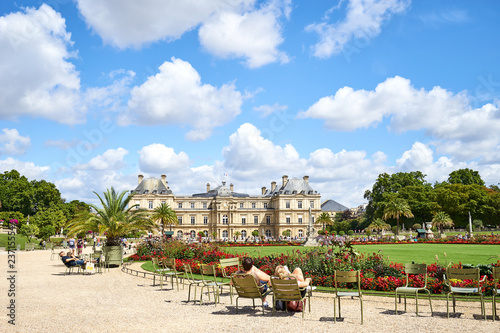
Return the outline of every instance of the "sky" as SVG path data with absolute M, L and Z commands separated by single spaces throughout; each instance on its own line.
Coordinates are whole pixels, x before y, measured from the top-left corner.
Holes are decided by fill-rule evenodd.
M 256 195 L 286 174 L 292 179 L 309 175 L 311 186 L 322 195 L 322 200 L 332 199 L 351 208 L 367 202 L 363 197 L 381 173 L 422 171 L 430 183 L 445 181 L 451 172 L 465 167 L 478 171 L 487 185 L 500 183 L 500 34 L 500 1 L 322 0 L 143 0 L 55 0 L 46 2 L 17 0 L 0 2 L 0 173 L 16 169 L 31 180 L 46 180 L 54 183 L 67 201 L 75 200 L 96 203 L 96 196 L 112 186 L 119 190 L 134 190 L 139 175 L 158 178 L 164 173 L 174 194 L 183 195 L 204 192 L 208 182 L 213 188 L 223 181 L 234 184 L 234 191 Z

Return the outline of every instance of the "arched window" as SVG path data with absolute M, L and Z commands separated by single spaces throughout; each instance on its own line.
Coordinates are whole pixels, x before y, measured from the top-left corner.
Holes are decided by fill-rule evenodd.
M 192 238 L 196 238 L 196 234 L 195 230 L 191 230 L 190 233 L 190 237 Z
M 242 239 L 245 239 L 247 237 L 247 233 L 246 230 L 242 230 L 241 235 Z
M 209 233 L 208 235 L 208 230 L 204 230 L 203 232 L 205 237 L 208 237 Z
M 222 236 L 223 238 L 227 238 L 228 236 L 228 231 L 227 230 L 223 230 L 222 232 Z
M 178 231 L 177 234 L 177 238 L 182 239 L 183 235 L 183 232 L 182 231 Z
M 223 215 L 222 220 L 222 224 L 228 224 L 228 217 L 227 215 Z
M 271 237 L 272 235 L 271 230 L 267 229 L 265 232 L 266 237 Z
M 298 237 L 303 237 L 303 231 L 304 230 L 300 229 L 298 231 Z

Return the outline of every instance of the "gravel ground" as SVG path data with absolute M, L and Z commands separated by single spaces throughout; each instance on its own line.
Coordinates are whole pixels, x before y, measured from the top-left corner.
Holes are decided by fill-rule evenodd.
M 189 289 L 172 290 L 170 284 L 162 290 L 157 286 L 152 286 L 152 280 L 127 274 L 116 268 L 103 274 L 89 275 L 74 274 L 64 275 L 64 267 L 59 258 L 50 261 L 50 250 L 46 251 L 22 252 L 16 253 L 16 326 L 8 324 L 7 309 L 10 299 L 6 291 L 9 287 L 7 279 L 7 256 L 4 252 L 0 256 L 2 262 L 1 285 L 3 318 L 0 324 L 0 332 L 161 332 L 165 331 L 182 332 L 285 332 L 289 331 L 306 332 L 325 332 L 337 329 L 348 332 L 386 332 L 390 331 L 435 332 L 447 331 L 456 332 L 492 332 L 500 330 L 500 321 L 492 322 L 491 317 L 491 299 L 486 302 L 488 321 L 478 319 L 480 312 L 479 303 L 458 302 L 457 311 L 461 317 L 446 319 L 446 301 L 433 300 L 434 314 L 432 317 L 426 299 L 421 300 L 420 317 L 415 317 L 413 300 L 409 301 L 408 313 L 394 315 L 394 298 L 364 296 L 364 325 L 360 325 L 359 300 L 342 299 L 342 311 L 343 321 L 334 323 L 332 296 L 315 291 L 311 304 L 311 313 L 306 312 L 303 320 L 300 313 L 282 313 L 272 316 L 272 311 L 268 309 L 263 317 L 262 311 L 252 309 L 250 300 L 240 300 L 240 311 L 237 315 L 228 294 L 224 293 L 217 307 L 212 301 L 202 305 L 186 302 Z M 129 268 L 140 270 L 140 264 L 134 263 Z

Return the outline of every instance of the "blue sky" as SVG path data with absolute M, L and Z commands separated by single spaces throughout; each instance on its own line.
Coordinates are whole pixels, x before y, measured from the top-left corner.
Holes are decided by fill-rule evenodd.
M 478 170 L 487 184 L 499 184 L 500 164 L 500 83 L 499 2 L 382 0 L 306 1 L 279 0 L 135 1 L 62 0 L 1 2 L 0 7 L 0 172 L 16 169 L 31 179 L 45 179 L 56 184 L 65 199 L 95 202 L 93 191 L 100 192 L 111 186 L 123 191 L 135 188 L 138 174 L 157 177 L 165 173 L 175 195 L 203 192 L 207 183 L 217 186 L 224 179 L 240 192 L 259 195 L 260 189 L 285 175 L 299 178 L 309 174 L 311 185 L 326 199 L 333 199 L 351 208 L 365 202 L 363 195 L 381 172 L 422 171 L 430 182 L 446 180 L 450 172 L 464 167 Z

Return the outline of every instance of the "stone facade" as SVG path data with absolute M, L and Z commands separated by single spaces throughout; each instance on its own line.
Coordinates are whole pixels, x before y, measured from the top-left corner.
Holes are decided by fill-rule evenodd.
M 211 190 L 211 184 L 206 184 L 206 192 L 183 196 L 177 196 L 173 194 L 168 185 L 165 174 L 159 178 L 145 178 L 139 174 L 139 183 L 135 190 L 130 191 L 133 197 L 129 205 L 135 205 L 152 211 L 162 203 L 166 203 L 175 210 L 180 223 L 171 227 L 175 237 L 183 236 L 187 234 L 196 235 L 200 232 L 204 232 L 209 235 L 218 239 L 233 238 L 239 231 L 240 239 L 252 236 L 252 231 L 258 231 L 259 235 L 276 238 L 283 235 L 283 232 L 289 230 L 291 237 L 306 237 L 307 227 L 311 218 L 313 222 L 321 212 L 321 196 L 309 185 L 309 177 L 305 176 L 301 179 L 283 176 L 281 186 L 273 181 L 270 188 L 262 187 L 260 195 L 251 195 L 235 192 L 232 183 L 227 187 L 225 182 Z

